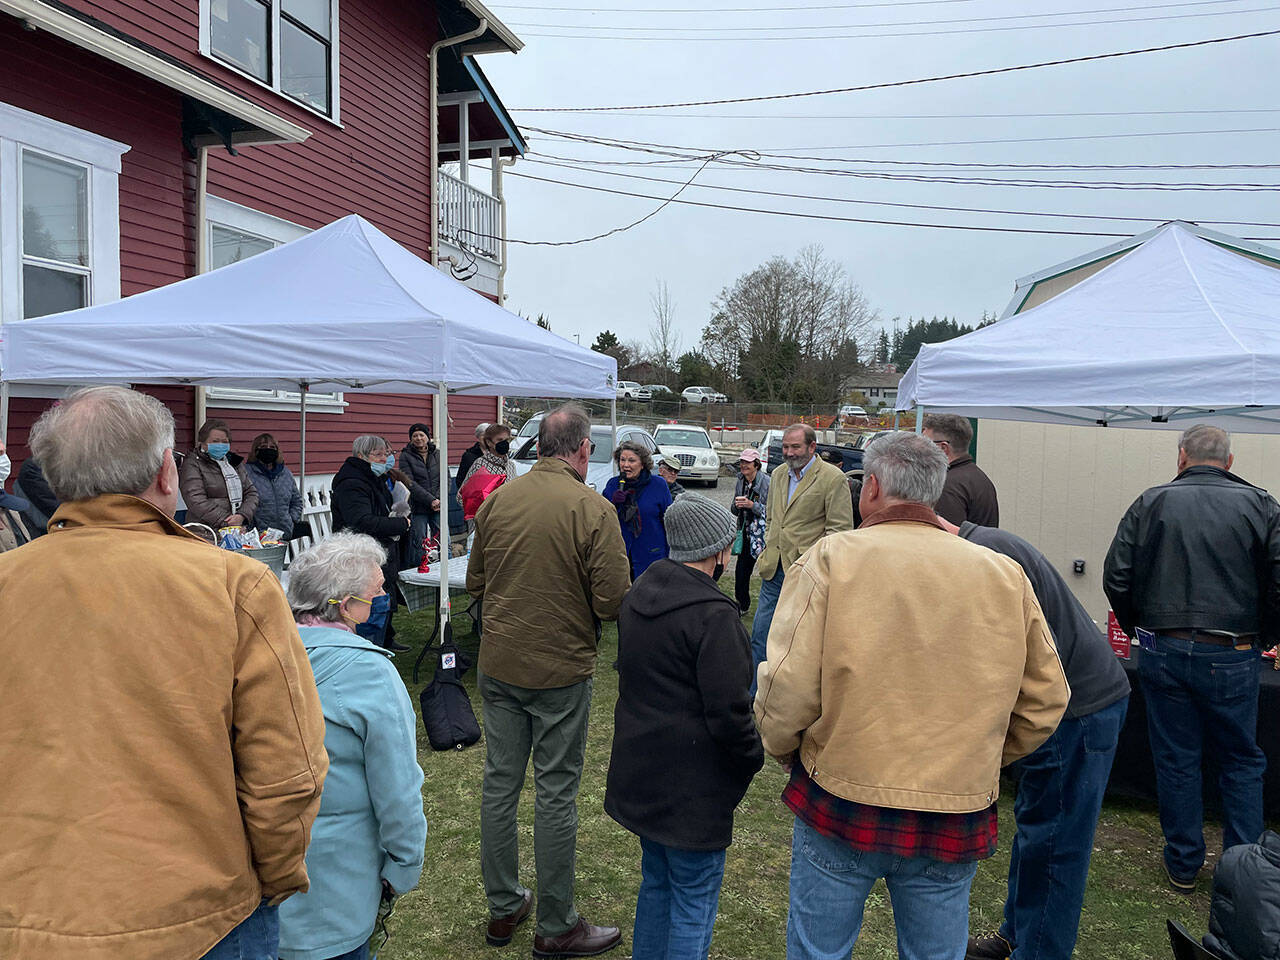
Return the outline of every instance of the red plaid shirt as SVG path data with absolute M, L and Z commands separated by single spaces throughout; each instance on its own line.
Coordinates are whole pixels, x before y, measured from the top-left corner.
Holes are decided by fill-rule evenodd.
M 782 795 L 783 802 L 802 820 L 819 833 L 846 842 L 858 850 L 891 854 L 908 858 L 926 858 L 947 862 L 968 862 L 992 857 L 997 846 L 998 824 L 995 803 L 978 812 L 956 814 L 896 809 L 867 805 L 835 796 L 820 787 L 797 760 L 792 767 L 790 780 Z

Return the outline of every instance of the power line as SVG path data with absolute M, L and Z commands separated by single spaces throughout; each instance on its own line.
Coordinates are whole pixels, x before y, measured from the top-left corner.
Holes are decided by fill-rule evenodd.
M 817 221 L 915 227 L 954 230 L 984 232 L 1125 238 L 1132 234 L 1109 232 L 947 224 L 847 217 L 737 206 L 674 198 L 666 203 L 730 211 Z M 541 177 L 510 171 L 506 175 L 529 180 L 614 195 L 653 200 L 667 199 L 650 195 Z M 1260 241 L 1276 241 L 1277 237 L 1246 237 L 1241 239 Z
M 944 36 L 1085 26 L 1092 27 L 1103 25 L 1165 21 L 1272 12 L 1280 8 L 1275 5 L 1237 10 L 1151 16 L 1126 17 L 998 26 L 986 26 L 920 31 L 907 31 L 842 34 L 831 33 L 811 35 L 771 36 L 678 35 L 673 31 L 664 31 L 654 36 L 620 35 L 604 32 L 613 29 L 608 27 L 591 28 L 587 27 L 576 28 L 588 32 L 572 33 L 541 32 L 536 30 L 520 30 L 527 37 L 636 42 L 769 42 L 822 41 Z
M 552 112 L 565 113 L 606 112 L 667 109 L 795 99 L 900 87 L 1010 73 L 1050 67 L 1120 58 L 1159 52 L 1193 48 L 1279 35 L 1280 29 L 1264 31 L 1099 54 L 1090 55 L 914 79 L 792 93 L 678 102 L 584 107 L 542 107 L 522 108 L 522 112 Z
M 935 211 L 1079 220 L 1107 220 L 1120 222 L 1157 223 L 1165 222 L 1164 218 L 1114 215 L 1094 215 L 1048 212 L 1024 211 L 996 208 L 986 208 L 884 201 L 763 190 L 702 183 L 695 185 L 696 189 L 712 190 L 788 199 L 799 199 L 848 204 Z M 680 181 L 612 171 L 583 170 L 570 164 L 526 158 L 526 162 L 607 176 L 664 184 L 678 185 Z M 1280 229 L 1280 223 L 1225 220 L 1196 220 L 1200 223 L 1219 225 L 1260 227 Z
M 880 0 L 876 2 L 829 4 L 780 7 L 701 7 L 698 12 L 709 13 L 739 12 L 744 13 L 780 13 L 911 6 L 932 6 L 957 3 L 972 3 L 976 0 Z M 610 12 L 643 13 L 690 13 L 689 8 L 648 8 L 588 7 L 505 4 L 489 4 L 494 9 L 591 13 Z
M 541 29 L 602 30 L 625 32 L 651 32 L 657 29 L 681 32 L 706 33 L 777 31 L 836 30 L 906 26 L 917 27 L 941 25 L 1006 22 L 1014 20 L 1039 19 L 1055 17 L 1085 16 L 1103 13 L 1150 11 L 1157 9 L 1216 6 L 1239 3 L 1245 0 L 1180 0 L 1180 2 L 1170 2 L 1077 10 L 1009 15 L 864 23 L 746 26 L 637 26 L 596 23 L 537 23 L 510 21 L 507 26 Z
M 944 120 L 967 119 L 1046 119 L 1191 115 L 1253 114 L 1269 114 L 1280 113 L 1280 108 L 1224 108 L 1215 109 L 1128 111 L 996 113 L 963 114 L 959 113 L 937 114 L 725 114 L 674 112 L 631 112 L 627 117 L 655 117 L 689 119 L 764 120 L 794 120 L 798 121 L 835 120 Z

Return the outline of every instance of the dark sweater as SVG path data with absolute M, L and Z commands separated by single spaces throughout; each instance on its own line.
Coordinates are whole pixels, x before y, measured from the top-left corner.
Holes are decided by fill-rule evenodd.
M 747 690 L 752 669 L 749 643 L 736 602 L 722 592 L 708 575 L 666 558 L 651 565 L 629 591 L 619 614 L 619 694 L 605 800 L 606 812 L 629 831 L 663 845 L 690 850 L 725 849 L 732 840 L 733 812 L 763 761 L 763 749 L 754 724 Z
M 999 527 L 999 516 L 997 492 L 992 482 L 970 457 L 966 455 L 949 464 L 943 492 L 936 506 L 936 513 L 953 523 L 958 525 L 967 520 L 983 527 Z
M 1040 604 L 1055 641 L 1071 693 L 1066 715 L 1073 718 L 1083 716 L 1104 708 L 1127 696 L 1131 690 L 1128 678 L 1107 640 L 1055 569 L 1039 551 L 1025 540 L 1005 531 L 964 522 L 960 526 L 960 537 L 1017 560 L 1023 569 Z

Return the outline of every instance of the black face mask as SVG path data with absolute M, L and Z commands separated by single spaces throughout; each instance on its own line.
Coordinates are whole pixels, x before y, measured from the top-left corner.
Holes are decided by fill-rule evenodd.
M 721 578 L 725 569 L 725 564 L 722 562 L 717 562 L 713 570 L 712 575 L 713 580 L 718 582 Z
M 510 440 L 503 440 L 495 443 L 495 450 L 498 455 L 505 456 L 509 453 L 510 447 Z
M 279 450 L 272 448 L 260 448 L 257 452 L 256 457 L 259 462 L 268 465 L 274 464 L 278 460 Z

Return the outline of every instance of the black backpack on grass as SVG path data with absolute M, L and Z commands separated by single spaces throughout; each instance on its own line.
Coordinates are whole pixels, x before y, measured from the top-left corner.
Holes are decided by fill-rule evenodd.
M 451 624 L 446 624 L 443 641 L 437 655 L 437 665 L 433 679 L 419 695 L 423 722 L 432 749 L 438 751 L 463 749 L 479 741 L 481 734 L 469 697 L 460 679 L 469 664 L 453 643 Z

